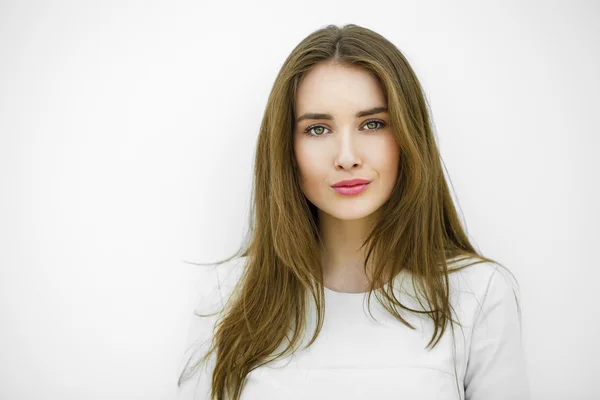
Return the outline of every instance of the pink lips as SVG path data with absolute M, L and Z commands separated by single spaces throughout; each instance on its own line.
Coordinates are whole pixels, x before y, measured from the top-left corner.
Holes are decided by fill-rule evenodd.
M 362 184 L 366 184 L 370 183 L 370 180 L 362 178 L 352 178 L 354 179 L 340 181 L 332 185 L 332 186 L 336 187 L 341 186 L 352 186 Z
M 368 184 L 368 183 L 364 184 L 360 184 L 351 186 L 341 186 L 333 187 L 334 190 L 339 193 L 345 195 L 355 195 L 362 192 L 363 191 L 367 188 Z
M 341 194 L 346 195 L 355 195 L 365 190 L 371 181 L 367 179 L 361 178 L 355 178 L 353 179 L 340 181 L 333 185 L 332 186 L 334 190 Z

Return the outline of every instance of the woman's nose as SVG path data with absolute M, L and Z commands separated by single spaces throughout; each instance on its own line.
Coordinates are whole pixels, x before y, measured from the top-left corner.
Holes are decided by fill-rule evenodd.
M 336 151 L 336 164 L 346 169 L 350 168 L 355 165 L 360 163 L 360 150 L 358 147 L 357 134 L 354 130 L 346 129 L 337 134 Z

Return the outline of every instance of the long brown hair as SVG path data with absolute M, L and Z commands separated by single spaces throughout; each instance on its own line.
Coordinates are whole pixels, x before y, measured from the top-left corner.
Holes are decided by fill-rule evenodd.
M 329 25 L 312 33 L 300 42 L 285 61 L 276 78 L 268 100 L 260 128 L 254 164 L 254 177 L 248 239 L 235 255 L 215 264 L 222 264 L 237 256 L 246 257 L 244 270 L 235 290 L 214 327 L 210 349 L 202 359 L 188 364 L 178 383 L 191 375 L 189 371 L 204 363 L 216 351 L 216 361 L 212 376 L 211 399 L 239 399 L 248 374 L 261 365 L 288 354 L 297 346 L 306 326 L 306 300 L 309 293 L 315 301 L 318 318 L 316 328 L 308 347 L 315 341 L 321 329 L 324 316 L 324 294 L 320 255 L 322 248 L 316 207 L 305 198 L 299 184 L 299 173 L 293 147 L 294 108 L 299 80 L 318 63 L 331 62 L 362 67 L 374 75 L 384 90 L 392 128 L 400 150 L 397 181 L 390 198 L 382 207 L 383 218 L 377 222 L 363 244 L 367 249 L 364 262 L 374 266 L 368 291 L 369 307 L 372 293 L 393 316 L 412 329 L 416 329 L 402 318 L 396 307 L 416 313 L 427 314 L 434 322 L 434 332 L 428 345 L 433 349 L 442 337 L 447 324 L 460 323 L 452 319 L 448 275 L 470 265 L 486 262 L 498 263 L 479 254 L 470 243 L 459 219 L 443 173 L 443 166 L 430 121 L 430 110 L 420 83 L 403 54 L 384 37 L 364 27 L 350 24 L 341 27 Z M 428 310 L 411 309 L 401 304 L 390 287 L 383 285 L 403 270 L 410 272 L 415 286 L 427 301 Z M 475 261 L 458 268 L 449 268 L 447 260 L 458 257 Z M 285 350 L 273 355 L 288 336 L 290 331 L 294 334 Z

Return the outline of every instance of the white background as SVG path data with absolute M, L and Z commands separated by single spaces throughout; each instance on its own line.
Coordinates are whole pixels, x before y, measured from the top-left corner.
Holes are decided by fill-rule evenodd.
M 328 24 L 357 23 L 384 35 L 402 51 L 416 71 L 431 104 L 438 142 L 472 241 L 486 255 L 506 265 L 518 277 L 523 297 L 525 341 L 534 399 L 592 399 L 597 393 L 600 323 L 598 279 L 599 134 L 597 115 L 600 104 L 600 4 L 593 1 L 510 1 L 496 2 L 398 1 L 209 2 L 3 1 L 0 6 L 0 399 L 169 399 L 174 395 L 199 268 L 183 261 L 214 262 L 236 251 L 245 234 L 255 145 L 267 95 L 285 58 L 304 36 Z

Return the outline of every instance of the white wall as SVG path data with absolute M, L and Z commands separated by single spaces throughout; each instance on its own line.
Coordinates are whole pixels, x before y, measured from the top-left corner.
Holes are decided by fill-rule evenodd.
M 320 2 L 234 2 L 13 1 L 0 4 L 0 399 L 171 399 L 193 304 L 195 267 L 181 261 L 209 262 L 226 257 L 238 248 L 246 227 L 252 162 L 258 130 L 268 93 L 283 60 L 303 37 L 326 24 L 355 23 L 376 30 L 397 45 L 413 65 L 432 105 L 439 144 L 473 242 L 487 255 L 509 267 L 520 281 L 523 297 L 525 338 L 535 399 L 592 399 L 600 371 L 598 294 L 599 184 L 598 140 L 600 4 L 591 1 L 483 2 L 446 1 Z

